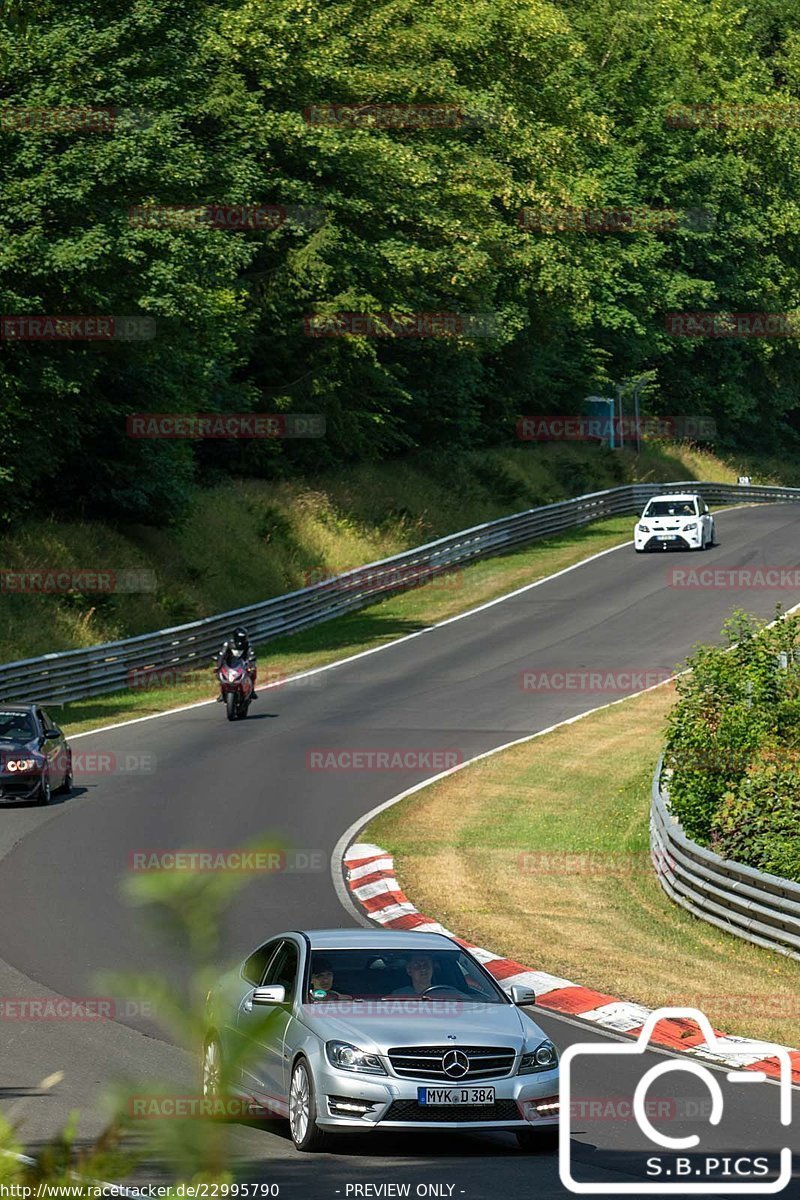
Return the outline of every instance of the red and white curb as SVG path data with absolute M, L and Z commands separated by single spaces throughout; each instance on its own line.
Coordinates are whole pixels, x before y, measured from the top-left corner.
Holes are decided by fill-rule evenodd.
M 516 984 L 534 989 L 538 1007 L 569 1015 L 632 1038 L 639 1037 L 652 1010 L 576 984 L 543 971 L 538 971 L 474 945 L 452 933 L 435 920 L 420 914 L 403 891 L 395 875 L 393 859 L 388 852 L 372 844 L 354 842 L 346 851 L 343 858 L 347 887 L 353 899 L 370 919 L 383 927 L 408 931 L 441 933 L 451 937 L 478 959 L 506 991 Z M 780 1078 L 781 1067 L 778 1058 L 764 1058 L 759 1043 L 751 1039 L 714 1032 L 716 1036 L 713 1048 L 704 1038 L 694 1021 L 673 1018 L 660 1020 L 651 1041 L 654 1045 L 705 1059 L 718 1065 L 758 1071 L 772 1078 Z M 800 1086 L 800 1050 L 789 1050 L 793 1085 Z

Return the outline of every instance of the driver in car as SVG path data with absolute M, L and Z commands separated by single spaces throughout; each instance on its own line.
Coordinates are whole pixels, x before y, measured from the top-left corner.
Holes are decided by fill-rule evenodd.
M 406 964 L 406 971 L 410 978 L 412 985 L 394 990 L 391 996 L 408 996 L 421 995 L 431 988 L 433 975 L 433 960 L 428 954 L 414 954 Z

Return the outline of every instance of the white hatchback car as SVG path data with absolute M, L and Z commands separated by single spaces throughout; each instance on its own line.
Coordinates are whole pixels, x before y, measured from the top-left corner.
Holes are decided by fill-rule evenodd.
M 715 539 L 714 519 L 702 497 L 696 494 L 658 495 L 650 499 L 634 531 L 634 542 L 636 553 L 654 549 L 676 549 L 705 550 L 714 545 Z

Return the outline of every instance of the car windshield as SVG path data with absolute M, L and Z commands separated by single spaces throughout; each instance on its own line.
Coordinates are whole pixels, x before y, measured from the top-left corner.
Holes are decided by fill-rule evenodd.
M 642 516 L 647 517 L 693 516 L 697 515 L 694 501 L 683 501 L 651 500 Z
M 31 713 L 21 712 L 16 712 L 0 711 L 0 740 L 30 740 L 36 736 L 36 731 Z
M 505 1004 L 505 995 L 469 955 L 459 950 L 338 950 L 312 951 L 309 967 L 307 994 L 310 1002 L 315 1003 L 340 999 L 360 1001 L 398 997 L 411 1000 L 489 1003 Z

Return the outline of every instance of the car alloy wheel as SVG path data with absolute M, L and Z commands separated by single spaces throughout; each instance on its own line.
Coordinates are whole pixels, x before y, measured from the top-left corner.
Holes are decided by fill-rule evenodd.
M 289 1099 L 289 1117 L 291 1136 L 296 1148 L 301 1151 L 312 1152 L 323 1148 L 327 1141 L 326 1134 L 316 1126 L 316 1107 L 313 1083 L 309 1068 L 305 1060 L 300 1058 L 292 1071 Z
M 301 1062 L 296 1067 L 292 1076 L 289 1103 L 289 1114 L 292 1137 L 296 1145 L 302 1143 L 306 1136 L 309 1124 L 310 1092 L 308 1076 L 305 1064 Z

